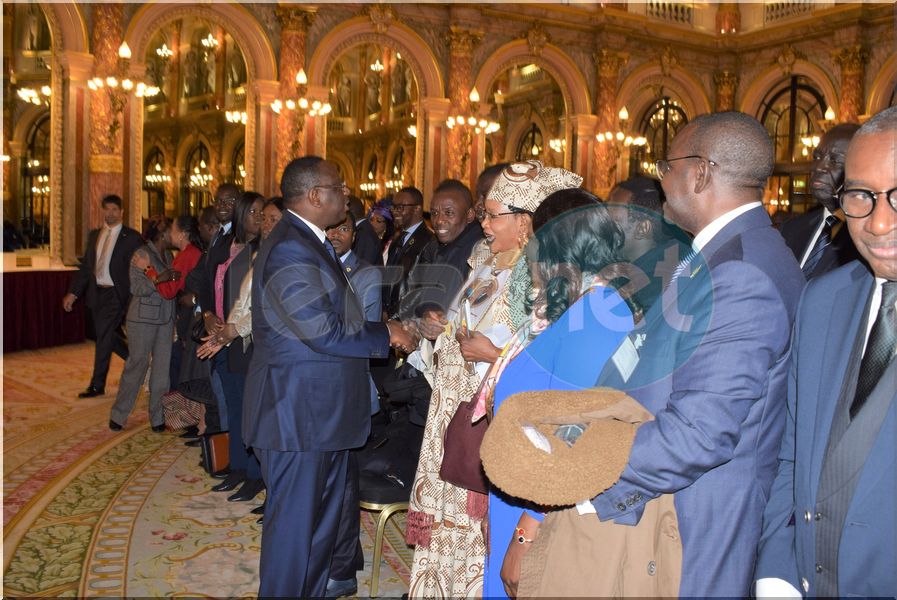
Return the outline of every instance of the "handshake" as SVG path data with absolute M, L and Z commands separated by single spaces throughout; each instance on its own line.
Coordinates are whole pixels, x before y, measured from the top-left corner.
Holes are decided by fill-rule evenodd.
M 389 343 L 391 347 L 406 354 L 412 352 L 418 345 L 420 338 L 414 330 L 402 322 L 393 320 L 386 322 L 390 337 Z

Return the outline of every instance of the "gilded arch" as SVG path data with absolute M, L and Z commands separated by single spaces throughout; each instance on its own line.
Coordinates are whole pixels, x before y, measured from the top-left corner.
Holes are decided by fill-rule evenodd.
M 585 78 L 573 60 L 559 48 L 551 44 L 545 44 L 540 56 L 533 55 L 526 40 L 521 39 L 510 42 L 499 48 L 485 61 L 475 79 L 474 85 L 481 94 L 487 93 L 489 88 L 499 74 L 508 68 L 522 61 L 530 62 L 541 67 L 553 77 L 561 89 L 564 99 L 568 119 L 574 115 L 591 114 L 591 104 L 588 92 L 588 86 Z
M 837 114 L 838 110 L 838 95 L 831 79 L 828 74 L 819 67 L 807 61 L 800 59 L 795 61 L 791 73 L 787 74 L 777 65 L 771 66 L 763 72 L 748 85 L 743 95 L 739 110 L 753 116 L 757 116 L 764 98 L 769 91 L 783 80 L 793 75 L 801 75 L 808 78 L 822 94 L 826 102 Z
M 650 105 L 658 99 L 653 89 L 661 86 L 673 92 L 683 104 L 683 108 L 690 119 L 697 115 L 712 112 L 711 104 L 707 93 L 699 81 L 686 71 L 678 67 L 671 70 L 669 77 L 663 74 L 660 64 L 655 62 L 641 65 L 628 74 L 616 95 L 621 107 L 627 105 L 631 115 L 638 119 Z
M 887 108 L 893 94 L 897 88 L 897 55 L 892 55 L 884 64 L 872 83 L 867 104 L 867 109 L 866 113 L 871 116 Z

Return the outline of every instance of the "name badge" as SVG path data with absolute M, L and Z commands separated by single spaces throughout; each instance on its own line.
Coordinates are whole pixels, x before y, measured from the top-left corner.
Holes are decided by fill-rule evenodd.
M 620 374 L 624 382 L 628 381 L 639 361 L 639 354 L 637 349 L 631 338 L 627 336 L 612 357 L 613 363 Z

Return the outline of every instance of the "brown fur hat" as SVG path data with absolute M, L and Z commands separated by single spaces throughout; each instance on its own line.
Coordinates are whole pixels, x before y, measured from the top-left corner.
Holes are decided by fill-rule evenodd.
M 595 388 L 579 391 L 538 391 L 515 394 L 504 401 L 486 433 L 481 448 L 481 459 L 486 474 L 491 483 L 507 494 L 545 506 L 561 506 L 572 505 L 598 495 L 616 482 L 628 461 L 630 450 L 638 425 L 654 418 L 642 405 L 622 392 L 608 388 Z M 586 424 L 586 428 L 571 446 L 555 434 L 561 425 Z M 535 444 L 550 445 L 550 454 Z

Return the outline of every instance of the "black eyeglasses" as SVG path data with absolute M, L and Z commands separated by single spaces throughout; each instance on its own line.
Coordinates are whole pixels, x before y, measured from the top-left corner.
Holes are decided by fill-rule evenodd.
M 391 209 L 399 212 L 421 205 L 408 203 L 398 204 L 394 203 L 391 207 Z
M 852 218 L 863 218 L 868 216 L 874 211 L 876 202 L 879 195 L 885 195 L 888 203 L 893 210 L 897 212 L 897 188 L 893 188 L 889 190 L 874 192 L 869 190 L 861 189 L 848 189 L 841 192 L 838 196 L 840 205 L 845 215 Z
M 344 181 L 339 183 L 330 185 L 317 185 L 312 189 L 324 189 L 337 190 L 342 191 L 344 195 L 349 195 L 349 190 L 347 185 Z
M 236 198 L 230 197 L 219 197 L 214 200 L 214 204 L 224 204 L 233 206 L 236 202 Z
M 483 210 L 483 216 L 482 221 L 489 220 L 494 220 L 500 217 L 509 215 L 522 214 L 526 214 L 518 211 L 510 211 L 498 213 L 493 213 Z
M 671 168 L 671 163 L 677 161 L 687 159 L 699 159 L 706 162 L 712 166 L 718 166 L 718 163 L 708 158 L 698 155 L 690 155 L 686 156 L 663 160 L 663 159 L 655 161 L 655 168 L 658 177 L 661 181 Z

